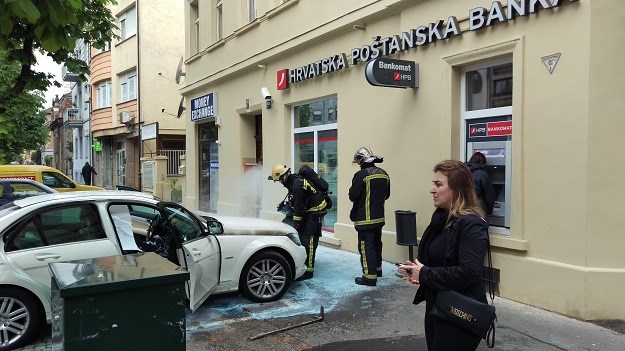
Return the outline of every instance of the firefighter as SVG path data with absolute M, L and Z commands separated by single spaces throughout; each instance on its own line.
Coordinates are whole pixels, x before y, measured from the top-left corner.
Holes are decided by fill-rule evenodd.
M 383 158 L 374 155 L 368 147 L 361 147 L 355 152 L 352 164 L 358 164 L 361 169 L 354 174 L 349 192 L 349 199 L 354 203 L 350 212 L 350 220 L 354 221 L 354 226 L 358 233 L 358 248 L 360 255 L 363 276 L 355 278 L 355 283 L 359 285 L 376 286 L 377 278 L 382 276 L 382 245 L 381 234 L 385 221 L 384 208 L 385 202 L 390 196 L 390 178 L 386 171 L 374 164 L 383 162 Z
M 300 240 L 306 251 L 306 261 L 307 271 L 298 280 L 304 280 L 312 278 L 314 273 L 314 267 L 315 255 L 321 233 L 323 216 L 326 214 L 326 202 L 322 194 L 314 188 L 310 182 L 297 174 L 292 174 L 289 168 L 285 165 L 275 165 L 272 169 L 268 180 L 279 181 L 288 191 L 288 196 L 292 196 L 293 216 L 293 226 L 298 232 Z

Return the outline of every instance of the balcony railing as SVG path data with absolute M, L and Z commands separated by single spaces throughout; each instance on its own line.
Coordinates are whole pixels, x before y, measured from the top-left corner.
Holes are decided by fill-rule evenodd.
M 81 118 L 80 110 L 76 108 L 69 108 L 64 111 L 63 117 L 63 121 L 65 125 L 73 128 L 77 128 L 82 127 L 83 123 L 82 116 Z
M 79 82 L 80 80 L 80 78 L 78 74 L 68 71 L 67 67 L 64 64 L 62 67 L 62 77 L 64 81 L 69 82 Z

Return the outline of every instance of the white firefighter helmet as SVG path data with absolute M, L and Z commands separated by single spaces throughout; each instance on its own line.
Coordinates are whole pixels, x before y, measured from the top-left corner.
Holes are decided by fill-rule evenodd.
M 280 180 L 283 175 L 290 171 L 290 169 L 286 165 L 282 165 L 278 164 L 273 167 L 271 171 L 271 175 L 268 178 L 268 180 L 272 180 L 275 182 Z
M 373 155 L 372 150 L 367 147 L 361 147 L 355 152 L 353 160 L 353 162 L 351 163 L 361 165 L 364 163 L 371 163 L 378 157 Z

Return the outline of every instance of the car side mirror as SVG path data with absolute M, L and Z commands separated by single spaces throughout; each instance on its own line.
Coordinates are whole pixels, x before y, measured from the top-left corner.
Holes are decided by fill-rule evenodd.
M 206 222 L 209 234 L 214 234 L 212 235 L 219 234 L 223 234 L 224 231 L 222 223 L 215 219 L 211 217 L 208 217 Z

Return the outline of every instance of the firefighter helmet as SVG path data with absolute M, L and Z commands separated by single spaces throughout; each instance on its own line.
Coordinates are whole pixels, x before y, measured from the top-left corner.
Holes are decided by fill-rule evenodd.
M 275 182 L 280 180 L 286 173 L 290 171 L 290 169 L 286 165 L 282 165 L 278 164 L 273 167 L 271 171 L 271 174 L 268 178 L 268 180 L 272 180 Z
M 372 150 L 367 147 L 361 147 L 354 153 L 353 163 L 360 165 L 364 163 L 372 163 L 377 157 L 373 155 Z

